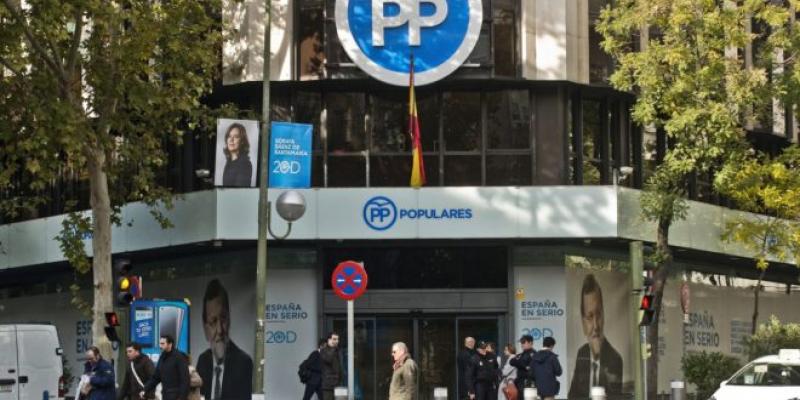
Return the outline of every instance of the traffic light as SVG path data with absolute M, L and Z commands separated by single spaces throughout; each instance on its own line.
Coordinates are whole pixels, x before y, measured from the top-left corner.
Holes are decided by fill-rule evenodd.
M 654 319 L 655 311 L 654 296 L 652 293 L 652 279 L 647 276 L 644 280 L 642 291 L 642 298 L 640 304 L 641 317 L 640 320 L 640 326 L 647 326 L 651 325 Z
M 110 342 L 121 342 L 117 332 L 116 327 L 120 325 L 118 315 L 114 312 L 106 312 L 105 315 L 107 325 L 104 329 L 106 336 Z
M 119 276 L 116 285 L 117 293 L 116 297 L 118 306 L 125 307 L 129 306 L 134 300 L 141 297 L 141 281 L 140 277 L 135 276 L 131 273 L 132 265 L 130 261 L 126 259 L 120 259 L 115 264 L 115 268 Z

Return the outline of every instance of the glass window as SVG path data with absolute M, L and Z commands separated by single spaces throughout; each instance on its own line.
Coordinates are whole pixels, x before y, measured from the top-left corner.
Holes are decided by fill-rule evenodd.
M 445 186 L 481 186 L 481 156 L 445 156 L 445 161 L 444 182 Z
M 494 58 L 495 74 L 503 76 L 516 76 L 517 66 L 516 15 L 516 9 L 515 2 L 508 0 L 496 0 L 492 2 L 493 10 L 492 16 L 494 28 L 493 36 L 494 44 Z
M 491 186 L 526 186 L 532 184 L 531 169 L 531 156 L 528 154 L 524 155 L 491 155 L 487 156 L 486 167 L 486 185 Z
M 530 109 L 528 92 L 523 90 L 487 92 L 488 124 L 488 148 L 493 149 L 530 149 Z
M 375 187 L 407 187 L 410 183 L 410 174 L 412 159 L 410 153 L 408 155 L 396 156 L 383 156 L 371 154 L 370 159 L 370 186 Z M 423 159 L 427 183 L 425 186 L 438 186 L 439 182 L 438 156 L 424 156 Z
M 589 0 L 589 73 L 590 83 L 607 83 L 607 79 L 611 75 L 613 66 L 611 57 L 601 49 L 601 43 L 603 39 L 601 34 L 597 32 L 596 27 L 597 19 L 599 18 L 601 10 L 609 3 L 609 0 Z
M 337 264 L 346 260 L 362 260 L 369 275 L 369 289 L 422 289 L 445 288 L 506 288 L 508 283 L 507 264 L 507 250 L 503 247 L 483 247 L 473 246 L 467 247 L 421 248 L 417 247 L 355 248 L 332 248 L 326 250 L 324 258 L 324 276 L 330 276 Z M 324 288 L 330 290 L 331 284 L 329 279 L 324 279 Z
M 363 93 L 328 93 L 326 97 L 328 130 L 328 151 L 334 153 L 358 152 L 366 149 L 364 118 L 365 114 L 365 97 Z
M 588 185 L 592 185 L 601 184 L 601 169 L 602 165 L 601 144 L 602 137 L 601 116 L 601 104 L 597 101 L 589 101 L 585 100 L 582 102 L 584 119 L 583 124 L 583 184 Z
M 472 52 L 465 63 L 469 64 L 488 65 L 491 61 L 490 24 L 484 23 L 481 28 L 479 38 Z M 484 2 L 485 4 L 489 2 Z
M 320 132 L 321 97 L 320 93 L 310 92 L 296 92 L 294 108 L 294 122 L 308 123 L 313 125 L 313 150 L 322 150 L 322 142 Z
M 443 94 L 443 100 L 442 109 L 444 120 L 444 131 L 445 149 L 448 151 L 476 151 L 480 149 L 481 124 L 480 92 L 448 92 Z
M 346 53 L 339 39 L 335 23 L 331 18 L 326 21 L 326 37 L 325 44 L 326 66 L 332 67 L 336 67 L 340 64 L 347 64 L 352 62 Z
M 312 187 L 324 187 L 324 159 L 322 155 L 315 155 L 312 159 Z
M 298 63 L 299 69 L 300 80 L 318 79 L 324 76 L 325 57 L 323 44 L 324 34 L 323 0 L 301 0 L 299 7 L 299 20 L 298 22 L 299 34 L 298 42 L 300 47 L 298 51 L 299 57 Z
M 373 95 L 370 99 L 371 106 L 372 138 L 372 150 L 379 152 L 399 152 L 410 151 L 410 147 L 408 131 L 408 109 L 406 105 L 407 97 L 404 99 L 400 95 L 390 96 L 377 96 Z
M 439 143 L 439 117 L 441 112 L 438 101 L 438 96 L 436 93 L 430 94 L 421 94 L 417 91 L 417 98 L 418 116 L 422 140 L 423 153 L 438 152 L 440 148 Z
M 737 386 L 800 386 L 800 366 L 776 363 L 753 363 L 746 367 L 732 378 L 727 384 Z
M 328 187 L 366 187 L 366 164 L 364 155 L 356 156 L 332 156 L 328 157 Z

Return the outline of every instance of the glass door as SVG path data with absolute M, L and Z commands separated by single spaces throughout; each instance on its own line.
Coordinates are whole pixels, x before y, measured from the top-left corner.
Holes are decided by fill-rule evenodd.
M 405 342 L 413 358 L 417 362 L 419 369 L 418 400 L 432 400 L 434 387 L 446 387 L 448 391 L 448 398 L 453 400 L 457 398 L 457 381 L 464 378 L 458 376 L 456 358 L 463 345 L 463 338 L 470 335 L 478 340 L 497 342 L 502 326 L 502 316 L 470 317 L 443 316 L 398 317 L 393 316 L 357 317 L 355 321 L 355 392 L 355 398 L 360 400 L 387 399 L 392 375 L 391 345 L 396 342 Z M 327 327 L 340 335 L 340 352 L 345 373 L 347 369 L 347 339 L 346 318 L 336 317 L 329 320 Z

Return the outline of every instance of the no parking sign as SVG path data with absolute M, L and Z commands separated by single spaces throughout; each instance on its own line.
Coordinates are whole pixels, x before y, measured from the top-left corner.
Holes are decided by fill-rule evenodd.
M 345 261 L 338 264 L 331 277 L 331 282 L 334 293 L 344 300 L 353 300 L 359 297 L 366 291 L 368 280 L 367 274 L 362 263 L 351 261 Z

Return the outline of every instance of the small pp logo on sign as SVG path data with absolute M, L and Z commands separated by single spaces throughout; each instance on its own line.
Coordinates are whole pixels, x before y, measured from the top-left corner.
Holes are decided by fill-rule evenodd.
M 390 84 L 401 86 L 407 86 L 412 52 L 414 57 L 415 85 L 424 85 L 442 79 L 457 69 L 469 56 L 478 40 L 483 16 L 482 0 L 337 0 L 335 14 L 336 25 L 339 38 L 347 54 L 360 68 L 375 78 Z
M 363 209 L 363 218 L 366 224 L 372 229 L 380 231 L 388 229 L 393 226 L 397 219 L 398 215 L 397 208 L 394 202 L 390 199 L 384 196 L 376 196 L 366 202 Z

